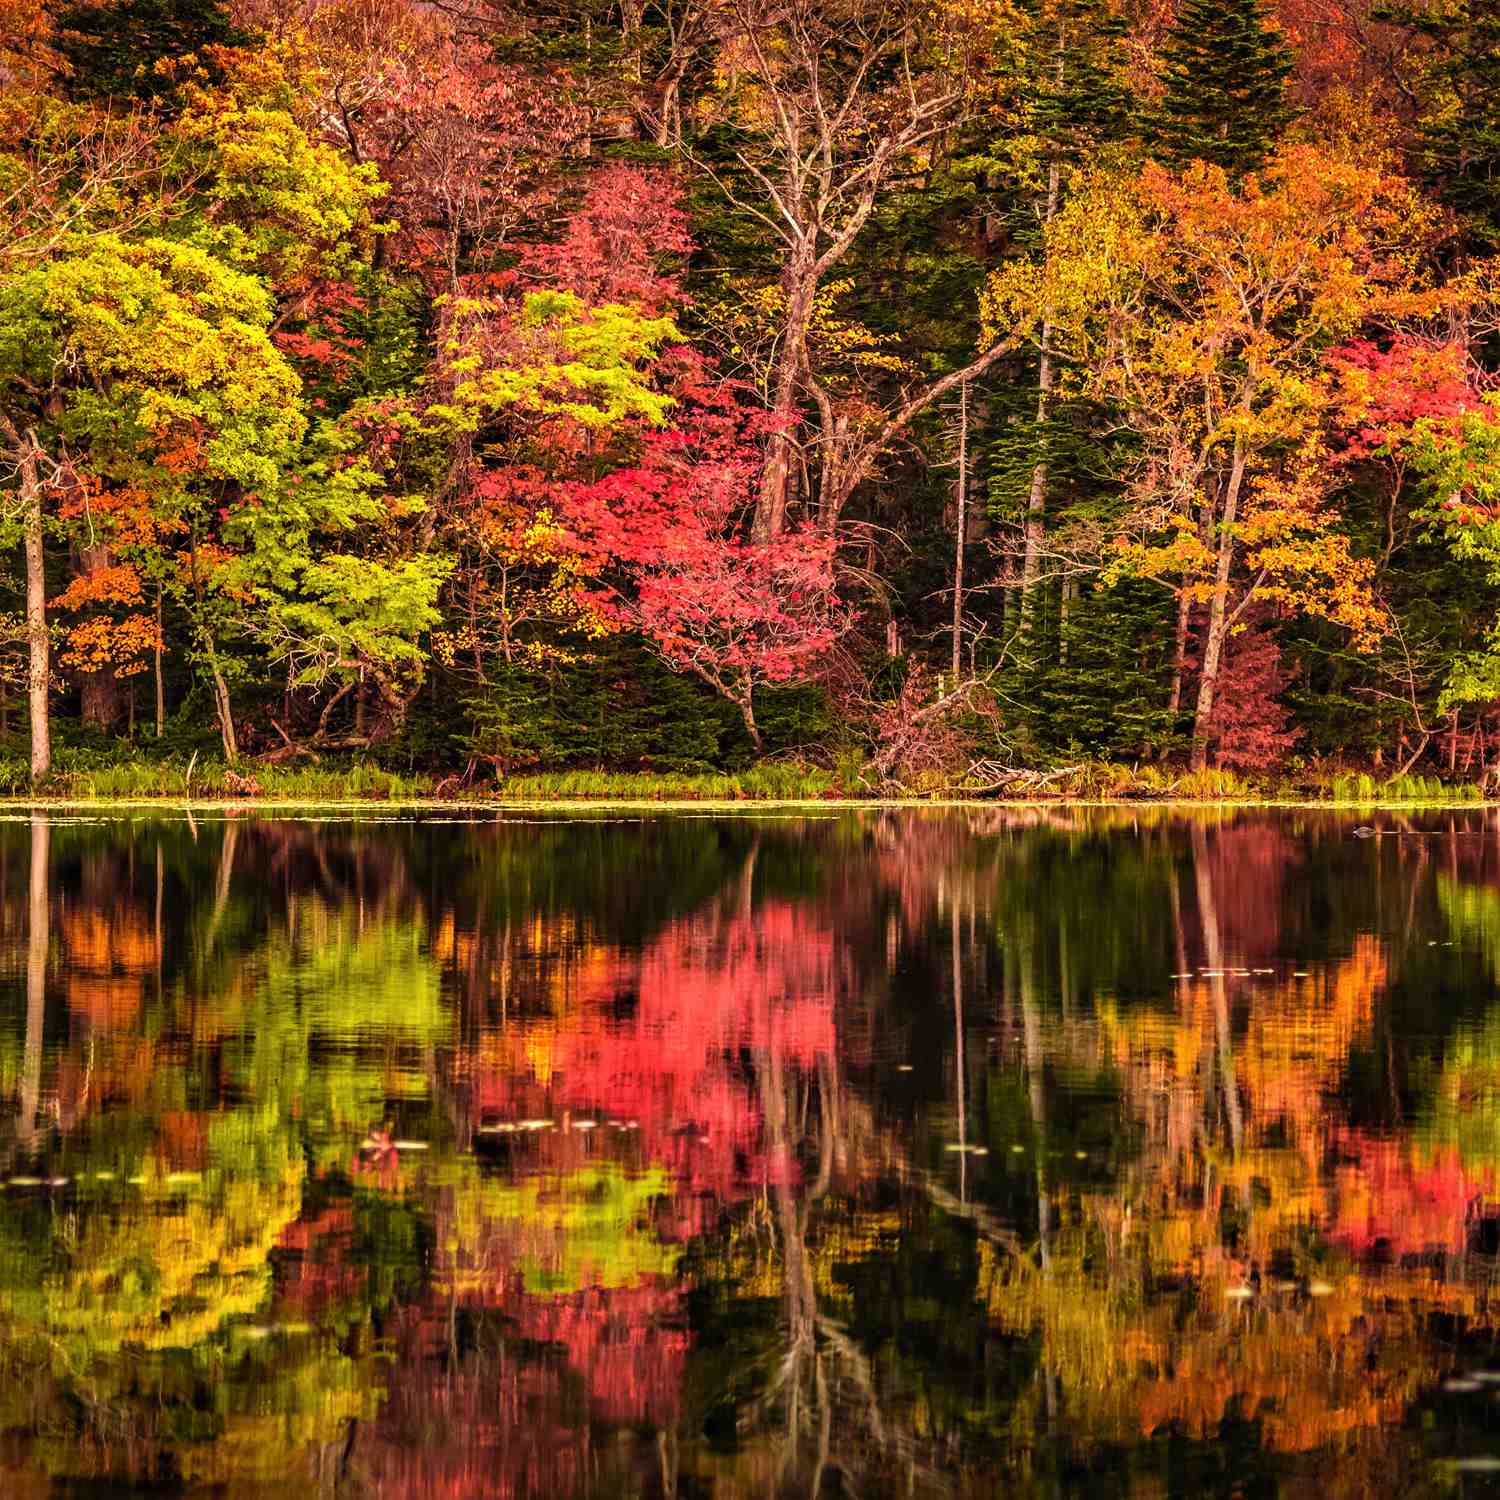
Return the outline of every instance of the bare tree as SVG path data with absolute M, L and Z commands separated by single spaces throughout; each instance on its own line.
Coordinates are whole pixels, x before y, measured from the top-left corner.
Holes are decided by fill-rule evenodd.
M 1009 335 L 987 346 L 964 370 L 907 388 L 872 421 L 852 422 L 817 377 L 809 347 L 818 293 L 854 245 L 881 197 L 906 169 L 927 164 L 941 137 L 962 116 L 969 90 L 968 38 L 948 17 L 918 0 L 834 0 L 730 0 L 713 18 L 723 67 L 749 83 L 744 107 L 758 126 L 735 153 L 736 174 L 695 157 L 736 206 L 762 223 L 782 246 L 781 295 L 767 394 L 777 424 L 769 439 L 753 523 L 755 537 L 765 540 L 783 531 L 801 474 L 816 491 L 803 497 L 817 522 L 831 525 L 885 448 L 928 406 L 1015 347 Z M 812 440 L 804 434 L 805 418 L 815 412 Z

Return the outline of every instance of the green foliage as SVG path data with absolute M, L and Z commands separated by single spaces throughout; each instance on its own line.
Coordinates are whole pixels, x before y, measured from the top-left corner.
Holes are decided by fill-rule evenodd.
M 1027 729 L 1038 747 L 1056 755 L 1160 754 L 1176 746 L 1180 729 L 1168 709 L 1167 683 L 1171 672 L 1173 601 L 1164 590 L 1133 580 L 1108 589 L 1093 589 L 1069 601 L 1061 626 L 1055 625 L 1061 611 L 1051 610 L 1032 648 L 1044 664 L 1038 667 L 1018 666 L 1007 682 L 1007 692 L 1021 707 Z
M 1460 214 L 1464 229 L 1478 247 L 1492 252 L 1500 242 L 1500 15 L 1484 0 L 1464 0 L 1440 7 L 1391 6 L 1385 14 L 1422 37 L 1428 46 L 1421 84 L 1422 113 L 1418 131 L 1418 149 L 1423 175 L 1434 194 Z
M 58 50 L 68 66 L 63 82 L 72 98 L 103 101 L 158 100 L 175 93 L 184 63 L 207 67 L 211 48 L 240 45 L 248 38 L 232 24 L 226 8 L 216 0 L 109 0 L 103 4 L 68 5 L 57 12 Z
M 279 494 L 282 463 L 305 431 L 296 376 L 268 337 L 274 309 L 264 285 L 199 247 L 155 236 L 135 241 L 102 234 L 67 247 L 56 259 L 0 283 L 0 399 L 16 400 L 17 387 L 47 389 L 61 369 L 72 377 L 45 415 L 64 440 L 88 454 L 88 466 L 99 476 L 149 486 L 170 500 L 183 486 L 176 455 L 191 434 L 193 475 L 233 482 L 270 499 Z
M 660 425 L 674 402 L 644 379 L 640 367 L 653 361 L 678 331 L 670 317 L 649 317 L 630 305 L 609 304 L 590 309 L 572 292 L 548 291 L 525 294 L 519 319 L 521 337 L 537 351 L 537 357 L 523 363 L 489 362 L 474 342 L 485 334 L 484 319 L 496 311 L 489 302 L 459 299 L 449 309 L 454 324 L 448 338 L 449 368 L 459 377 L 451 399 L 427 406 L 423 419 L 428 428 L 474 430 L 484 415 L 514 410 L 572 418 L 588 428 L 603 428 L 634 415 Z
M 628 639 L 602 641 L 596 651 L 557 668 L 499 664 L 491 669 L 483 691 L 468 702 L 474 729 L 463 747 L 509 773 L 540 765 L 557 768 L 585 766 L 618 770 L 643 766 L 674 770 L 700 770 L 718 764 L 742 736 L 735 713 L 692 678 L 674 673 Z
M 1212 162 L 1235 173 L 1258 168 L 1291 119 L 1285 86 L 1294 62 L 1288 47 L 1269 22 L 1260 0 L 1182 0 L 1160 52 L 1160 77 L 1165 92 L 1150 121 L 1149 139 L 1168 159 L 1180 164 L 1196 159 Z

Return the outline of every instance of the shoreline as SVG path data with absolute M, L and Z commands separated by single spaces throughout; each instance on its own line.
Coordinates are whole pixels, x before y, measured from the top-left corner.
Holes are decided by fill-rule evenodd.
M 948 797 L 863 798 L 834 796 L 815 798 L 746 797 L 731 799 L 658 798 L 619 796 L 548 798 L 443 798 L 191 797 L 176 796 L 92 797 L 71 795 L 0 797 L 0 811 L 140 809 L 144 810 L 240 813 L 294 811 L 493 813 L 598 810 L 734 813 L 768 809 L 826 813 L 860 811 L 971 809 L 1065 810 L 1094 808 L 1145 809 L 1272 809 L 1358 813 L 1381 812 L 1485 812 L 1500 809 L 1500 799 L 1437 801 L 1363 801 L 1261 797 L 1060 798 Z

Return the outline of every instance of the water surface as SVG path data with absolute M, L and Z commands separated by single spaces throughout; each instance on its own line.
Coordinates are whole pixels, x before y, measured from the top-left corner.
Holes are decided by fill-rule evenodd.
M 920 809 L 748 815 L 14 816 L 0 824 L 0 1486 L 4 1496 L 520 1497 L 1446 1495 L 1500 1490 L 1500 836 L 1493 812 L 1384 817 L 1372 838 L 1339 814 L 1147 810 Z

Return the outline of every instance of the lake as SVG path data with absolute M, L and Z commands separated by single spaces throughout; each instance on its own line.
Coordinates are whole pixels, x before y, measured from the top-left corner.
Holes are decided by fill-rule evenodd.
M 1343 814 L 1159 807 L 684 812 L 296 814 L 9 812 L 0 837 L 0 1493 L 9 1496 L 526 1497 L 1444 1495 L 1500 1492 L 1500 822 L 1495 812 Z

